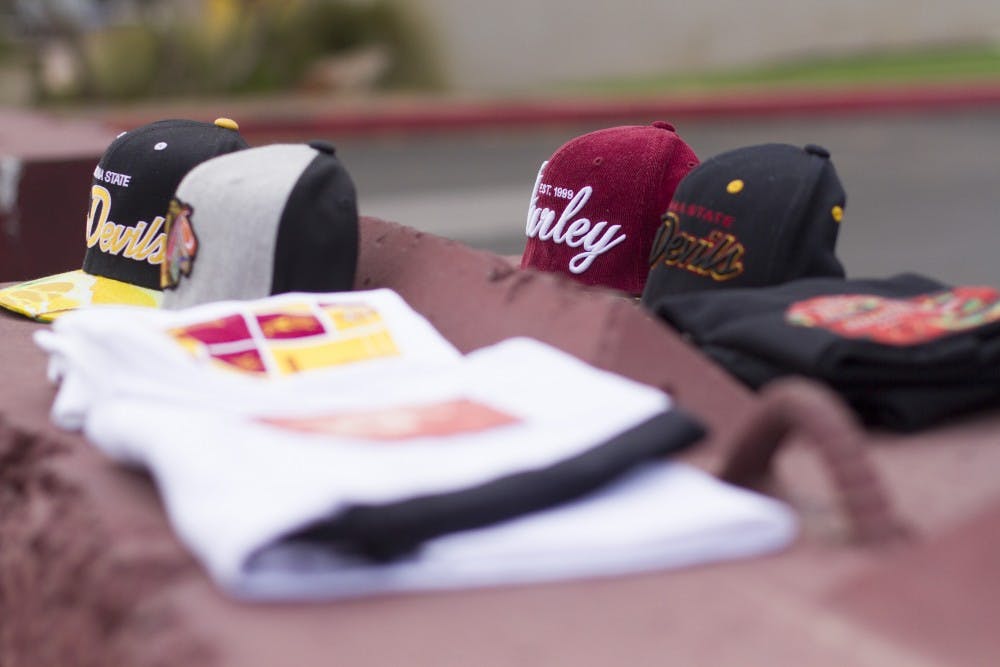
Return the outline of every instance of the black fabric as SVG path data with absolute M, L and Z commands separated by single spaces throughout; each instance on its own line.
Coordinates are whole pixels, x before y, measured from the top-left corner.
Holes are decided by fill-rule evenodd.
M 912 432 L 979 409 L 1000 404 L 1000 383 L 995 384 L 983 381 L 942 384 L 861 383 L 854 385 L 827 381 L 839 392 L 864 423 L 902 432 Z M 704 346 L 700 350 L 710 358 L 753 389 L 760 389 L 773 380 L 794 373 L 758 357 L 744 354 L 724 347 Z M 796 373 L 822 380 L 826 379 L 807 372 Z
M 349 291 L 353 286 L 359 251 L 359 226 L 355 187 L 349 174 L 334 153 L 331 146 L 314 144 L 319 153 L 302 173 L 291 192 L 282 213 L 276 239 L 271 294 L 299 291 L 310 292 Z
M 976 384 L 972 385 L 951 385 L 944 387 L 938 385 L 856 388 L 845 387 L 840 389 L 845 399 L 865 423 L 901 432 L 913 432 L 942 422 L 948 419 L 1000 404 L 1000 385 Z
M 648 305 L 666 295 L 727 288 L 767 286 L 809 276 L 844 277 L 844 270 L 834 252 L 846 195 L 827 150 L 812 145 L 801 148 L 785 144 L 760 144 L 723 153 L 701 163 L 679 183 L 652 248 L 649 259 L 650 271 L 641 301 Z
M 896 300 L 947 292 L 952 286 L 919 275 L 903 274 L 892 278 L 864 280 L 805 279 L 766 289 L 721 291 L 711 295 L 682 295 L 663 299 L 655 308 L 656 313 L 675 328 L 685 332 L 700 346 L 726 349 L 763 359 L 784 371 L 820 375 L 843 384 L 953 382 L 998 379 L 991 363 L 996 360 L 1000 321 L 994 321 L 915 344 L 897 345 L 883 343 L 863 337 L 847 338 L 824 326 L 800 326 L 789 322 L 786 313 L 792 306 L 817 296 L 870 295 Z
M 509 475 L 458 491 L 427 495 L 379 505 L 355 505 L 329 519 L 317 521 L 287 536 L 285 540 L 321 542 L 341 552 L 353 553 L 375 561 L 388 561 L 411 553 L 427 540 L 447 534 L 486 526 L 568 502 L 597 490 L 638 465 L 690 446 L 705 435 L 704 427 L 691 416 L 675 409 L 660 414 L 613 438 L 582 453 L 544 468 Z
M 704 353 L 751 387 L 758 388 L 779 377 L 795 373 L 824 381 L 840 392 L 866 422 L 898 430 L 922 428 L 961 413 L 996 404 L 1000 395 L 1000 304 L 993 289 L 954 287 L 925 276 L 906 274 L 883 279 L 845 280 L 826 278 L 804 279 L 769 288 L 732 290 L 665 297 L 655 304 L 653 311 L 670 325 L 685 333 Z M 872 310 L 840 315 L 839 326 L 860 325 L 863 329 L 848 336 L 828 322 L 811 325 L 795 322 L 791 313 L 817 296 L 881 296 L 885 301 L 871 300 Z M 905 308 L 916 299 L 924 300 L 939 317 L 936 333 L 927 335 L 920 318 L 893 317 L 891 308 Z M 876 326 L 889 326 L 890 331 L 876 332 Z
M 172 119 L 159 121 L 128 131 L 114 140 L 106 150 L 95 171 L 87 220 L 88 245 L 82 267 L 85 272 L 134 284 L 156 290 L 160 290 L 160 265 L 151 261 L 165 244 L 163 221 L 177 186 L 190 169 L 209 158 L 249 147 L 237 131 L 209 123 L 190 120 Z M 108 236 L 103 248 L 100 241 L 102 221 L 119 225 L 125 228 L 113 241 Z M 129 229 L 138 229 L 134 241 L 126 242 Z M 106 190 L 108 198 L 97 192 L 97 187 Z

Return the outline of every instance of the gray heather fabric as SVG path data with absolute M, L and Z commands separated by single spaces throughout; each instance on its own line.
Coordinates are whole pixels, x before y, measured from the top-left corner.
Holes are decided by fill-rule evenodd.
M 177 188 L 176 199 L 192 208 L 189 219 L 197 241 L 197 249 L 190 276 L 182 277 L 176 288 L 164 290 L 163 308 L 177 309 L 207 302 L 232 299 L 241 300 L 259 298 L 270 295 L 278 227 L 287 198 L 304 170 L 317 155 L 317 151 L 304 144 L 277 144 L 245 150 L 206 161 L 189 172 Z

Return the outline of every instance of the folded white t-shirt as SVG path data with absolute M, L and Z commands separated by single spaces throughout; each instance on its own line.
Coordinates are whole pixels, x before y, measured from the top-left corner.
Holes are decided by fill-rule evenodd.
M 148 468 L 155 478 L 174 528 L 221 586 L 236 595 L 257 598 L 341 597 L 383 592 L 519 582 L 666 567 L 760 553 L 785 546 L 794 534 L 794 518 L 780 503 L 726 485 L 683 465 L 651 463 L 584 499 L 496 525 L 433 539 L 410 558 L 380 565 L 320 544 L 284 541 L 289 532 L 358 503 L 378 504 L 468 488 L 512 473 L 538 469 L 565 460 L 672 408 L 661 391 L 594 368 L 537 340 L 513 339 L 475 352 L 428 375 L 409 374 L 355 377 L 351 391 L 271 393 L 271 401 L 248 410 L 215 410 L 213 404 L 193 405 L 120 394 L 91 406 L 84 433 L 94 444 L 116 459 Z
M 383 564 L 372 563 L 284 543 L 276 543 L 228 579 L 218 576 L 218 581 L 236 596 L 257 599 L 314 599 L 353 597 L 382 593 L 530 583 L 655 571 L 764 555 L 786 548 L 797 536 L 797 516 L 785 505 L 768 497 L 726 484 L 688 464 L 664 461 L 648 463 L 583 499 L 486 527 L 432 539 L 411 558 Z
M 355 379 L 374 374 L 428 373 L 438 366 L 457 362 L 462 356 L 430 323 L 390 289 L 366 291 L 323 294 L 288 293 L 257 300 L 210 303 L 176 312 L 108 305 L 72 312 L 55 322 L 50 330 L 36 332 L 36 342 L 50 354 L 49 376 L 61 385 L 51 413 L 55 422 L 66 429 L 80 429 L 90 407 L 120 394 L 190 404 L 209 402 L 221 410 L 268 401 L 273 390 L 302 393 L 350 388 Z

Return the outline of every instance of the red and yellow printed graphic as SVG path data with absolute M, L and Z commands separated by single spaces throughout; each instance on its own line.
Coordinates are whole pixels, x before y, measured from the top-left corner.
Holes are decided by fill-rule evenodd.
M 517 418 L 487 405 L 467 399 L 456 399 L 437 403 L 400 406 L 306 417 L 290 418 L 260 418 L 261 423 L 297 432 L 381 441 L 399 441 L 425 437 L 445 437 L 480 432 L 515 424 L 521 422 Z
M 248 373 L 257 374 L 265 374 L 267 371 L 261 352 L 255 349 L 248 349 L 244 350 L 235 350 L 231 352 L 219 352 L 213 355 L 213 359 L 221 363 L 226 367 Z
M 236 314 L 228 316 L 214 319 L 171 330 L 169 333 L 177 340 L 183 342 L 187 347 L 189 343 L 198 343 L 208 346 L 225 343 L 232 343 L 251 339 L 251 334 L 243 315 Z
M 288 375 L 399 355 L 400 351 L 380 313 L 367 304 L 324 305 L 318 308 L 307 302 L 298 302 L 252 313 L 237 313 L 172 329 L 167 332 L 178 344 L 195 357 L 207 357 L 229 369 L 256 375 Z
M 923 295 L 909 299 L 895 299 L 863 294 L 823 296 L 792 304 L 786 312 L 786 321 L 791 325 L 824 328 L 846 338 L 867 339 L 884 344 L 901 346 L 919 344 L 1000 320 L 1000 292 L 988 286 L 963 286 L 933 294 Z
M 321 321 L 314 315 L 307 313 L 301 314 L 285 312 L 257 314 L 256 319 L 264 337 L 273 340 L 292 339 L 323 334 L 325 330 Z

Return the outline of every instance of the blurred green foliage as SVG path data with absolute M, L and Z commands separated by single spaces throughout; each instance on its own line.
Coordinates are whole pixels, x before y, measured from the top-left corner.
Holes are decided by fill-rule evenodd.
M 949 82 L 997 81 L 1000 77 L 1000 48 L 996 43 L 947 45 L 858 53 L 826 57 L 817 56 L 792 59 L 778 63 L 707 71 L 673 73 L 647 77 L 606 79 L 570 83 L 559 87 L 560 91 L 615 96 L 625 94 L 660 94 L 665 91 L 676 93 L 711 91 L 742 88 L 757 90 L 786 87 L 835 87 L 839 85 L 866 85 Z
M 31 51 L 37 101 L 126 100 L 156 97 L 284 91 L 306 87 L 336 89 L 340 84 L 384 88 L 439 88 L 441 80 L 422 25 L 401 0 L 209 0 L 181 3 L 143 1 L 127 20 L 109 20 L 101 25 L 73 29 L 62 22 L 58 30 L 42 31 L 20 42 L 21 50 Z M 356 64 L 353 78 L 329 65 L 366 51 L 370 55 L 367 66 Z

